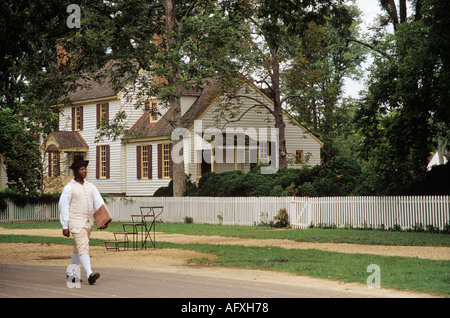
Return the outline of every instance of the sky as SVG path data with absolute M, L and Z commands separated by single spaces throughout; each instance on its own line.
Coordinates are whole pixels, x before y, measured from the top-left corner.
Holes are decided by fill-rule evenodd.
M 361 27 L 363 32 L 368 31 L 367 27 L 373 23 L 377 15 L 381 13 L 381 9 L 379 4 L 379 0 L 356 0 L 356 3 L 362 12 L 363 25 Z M 358 92 L 364 88 L 364 84 L 362 80 L 358 82 L 350 79 L 345 79 L 344 97 L 350 96 L 355 98 L 359 98 Z M 370 64 L 370 58 L 362 67 L 367 68 Z

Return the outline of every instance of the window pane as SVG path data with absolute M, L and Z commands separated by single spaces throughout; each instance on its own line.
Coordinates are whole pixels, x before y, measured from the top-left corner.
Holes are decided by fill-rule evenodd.
M 163 178 L 169 178 L 170 176 L 170 144 L 163 144 Z
M 100 168 L 101 166 L 100 173 L 100 178 L 106 178 L 107 173 L 106 172 L 107 163 L 106 158 L 106 146 L 101 146 L 100 148 L 101 152 L 100 159 Z
M 142 178 L 144 179 L 148 179 L 149 175 L 149 171 L 148 152 L 148 146 L 142 146 L 141 150 L 141 154 L 142 174 Z

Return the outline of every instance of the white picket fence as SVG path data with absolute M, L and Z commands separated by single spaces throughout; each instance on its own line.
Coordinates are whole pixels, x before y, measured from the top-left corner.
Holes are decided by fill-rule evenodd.
M 164 206 L 164 211 L 157 220 L 170 223 L 183 223 L 186 217 L 192 218 L 193 222 L 199 224 L 245 225 L 250 226 L 271 222 L 280 209 L 286 209 L 289 215 L 291 226 L 299 229 L 306 228 L 312 225 L 330 225 L 338 227 L 371 228 L 390 228 L 398 226 L 405 230 L 419 226 L 432 226 L 441 230 L 450 223 L 450 196 L 394 196 L 390 197 L 264 197 L 184 197 L 180 198 L 166 197 L 138 197 L 122 199 L 117 198 L 107 203 L 114 221 L 122 222 L 131 221 L 131 214 L 138 214 L 140 206 Z M 7 210 L 0 213 L 0 222 L 33 222 L 47 220 L 59 220 L 57 203 L 18 207 L 9 201 Z
M 108 203 L 109 209 L 114 219 L 121 221 L 126 221 L 130 219 L 130 215 L 139 213 L 139 206 L 164 206 L 164 211 L 158 219 L 164 222 L 173 223 L 177 223 L 184 222 L 186 217 L 192 218 L 193 222 L 199 224 L 247 225 L 256 225 L 262 223 L 267 223 L 273 219 L 280 209 L 285 208 L 288 212 L 293 198 L 291 197 L 185 197 L 181 198 L 165 197 L 139 197 L 137 198 L 132 198 L 134 202 L 130 204 L 119 199 L 113 201 Z
M 312 224 L 333 225 L 339 227 L 374 228 L 383 228 L 387 229 L 399 226 L 403 230 L 420 226 L 424 228 L 431 225 L 435 228 L 443 229 L 445 225 L 450 223 L 450 196 L 384 196 L 382 197 L 327 197 L 305 198 L 294 198 L 293 202 L 297 208 L 291 210 L 291 223 L 294 227 L 301 228 L 305 228 Z
M 59 215 L 58 204 L 54 203 L 28 204 L 24 206 L 20 206 L 16 205 L 11 201 L 7 200 L 7 207 L 6 211 L 0 211 L 0 223 L 27 222 L 51 221 L 55 220 L 59 220 Z

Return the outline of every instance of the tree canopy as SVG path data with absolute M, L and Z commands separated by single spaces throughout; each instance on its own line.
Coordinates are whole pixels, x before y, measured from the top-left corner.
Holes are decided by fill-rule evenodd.
M 425 176 L 429 155 L 438 148 L 438 136 L 448 140 L 449 135 L 448 126 L 450 119 L 448 70 L 449 66 L 448 53 L 448 19 L 441 14 L 450 8 L 447 1 L 434 0 L 414 1 L 413 13 L 407 16 L 406 1 L 401 1 L 398 11 L 393 1 L 380 1 L 387 14 L 386 23 L 392 24 L 395 32 L 382 35 L 378 48 L 386 54 L 374 54 L 374 61 L 369 77 L 367 91 L 361 100 L 358 115 L 358 122 L 364 137 L 361 152 L 362 156 L 366 161 L 367 184 L 373 194 L 395 194 L 405 190 L 413 184 L 421 181 Z
M 282 110 L 287 109 L 305 126 L 324 141 L 323 164 L 332 166 L 337 163 L 352 165 L 351 161 L 341 158 L 353 157 L 358 163 L 358 193 L 381 195 L 404 193 L 426 179 L 428 158 L 435 150 L 441 159 L 449 145 L 450 133 L 450 23 L 447 14 L 450 10 L 450 2 L 445 0 L 420 0 L 408 1 L 380 0 L 379 4 L 383 11 L 369 36 L 361 37 L 358 28 L 359 10 L 346 1 L 303 0 L 236 0 L 230 1 L 154 0 L 77 1 L 81 21 L 71 21 L 69 7 L 72 1 L 54 1 L 5 0 L 0 3 L 1 48 L 0 75 L 0 153 L 8 175 L 9 186 L 23 192 L 41 188 L 43 164 L 37 136 L 45 137 L 58 126 L 57 108 L 51 106 L 65 103 L 67 94 L 79 87 L 81 78 L 88 76 L 100 81 L 107 75 L 116 89 L 123 88 L 125 83 L 138 82 L 144 96 L 158 96 L 173 112 L 173 127 L 182 127 L 180 112 L 180 93 L 183 88 L 193 88 L 209 77 L 218 75 L 230 83 L 238 72 L 261 85 L 274 104 L 273 114 L 275 126 L 280 129 L 280 167 L 287 166 Z M 364 91 L 359 99 L 342 99 L 343 78 L 360 76 L 359 66 L 369 51 L 373 59 Z M 116 138 L 125 132 L 121 124 L 124 114 L 119 113 L 98 137 Z M 305 195 L 328 187 L 324 176 L 324 184 L 297 184 L 295 193 Z M 181 164 L 174 177 L 174 195 L 183 195 L 185 186 L 184 171 Z M 233 97 L 234 91 L 229 89 L 229 96 Z

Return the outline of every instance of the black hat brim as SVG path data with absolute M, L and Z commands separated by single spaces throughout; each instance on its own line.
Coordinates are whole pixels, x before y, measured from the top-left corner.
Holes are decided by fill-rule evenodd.
M 81 160 L 79 161 L 77 161 L 72 164 L 69 168 L 73 170 L 77 170 L 82 167 L 87 167 L 89 163 L 89 161 Z

